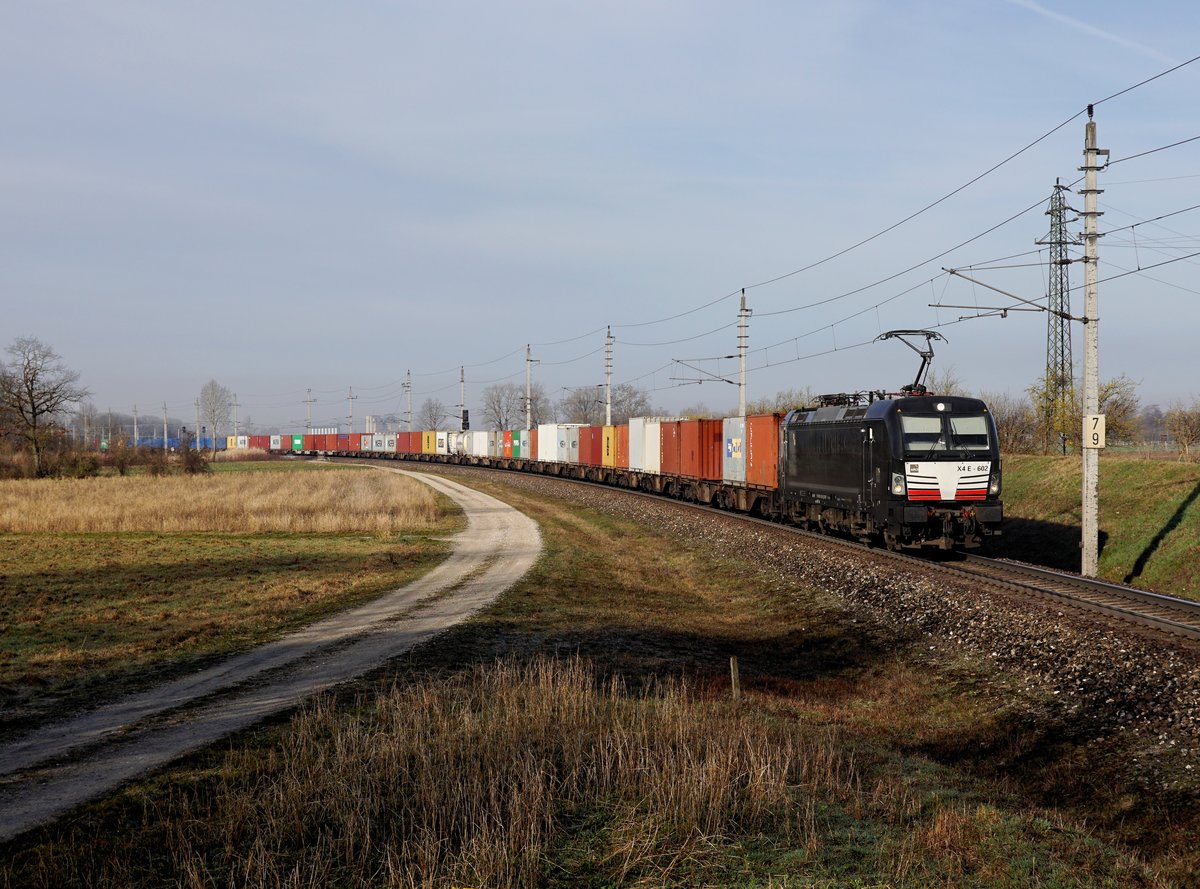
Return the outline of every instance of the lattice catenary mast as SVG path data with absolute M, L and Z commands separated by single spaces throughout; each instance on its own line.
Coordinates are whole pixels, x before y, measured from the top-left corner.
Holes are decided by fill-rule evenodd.
M 1057 182 L 1046 213 L 1051 219 L 1049 233 L 1034 243 L 1050 247 L 1047 317 L 1045 384 L 1045 409 L 1048 429 L 1058 434 L 1063 455 L 1067 452 L 1067 430 L 1074 415 L 1074 382 L 1072 345 L 1070 324 L 1069 247 L 1081 244 L 1080 240 L 1067 231 L 1069 211 L 1066 199 L 1068 187 Z

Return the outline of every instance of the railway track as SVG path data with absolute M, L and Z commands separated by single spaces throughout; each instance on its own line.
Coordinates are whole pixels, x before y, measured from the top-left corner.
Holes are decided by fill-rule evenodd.
M 1107 615 L 1173 635 L 1200 640 L 1200 603 L 1122 585 L 1024 564 L 967 554 L 961 563 L 945 567 L 964 576 L 983 578 L 1033 595 L 1077 608 Z
M 961 561 L 941 562 L 917 555 L 887 551 L 881 548 L 868 550 L 879 558 L 907 563 L 924 571 L 971 579 L 1008 592 L 1032 597 L 1064 607 L 1103 615 L 1143 629 L 1147 628 L 1179 638 L 1200 640 L 1200 602 L 1192 601 L 1026 564 L 961 553 Z M 646 498 L 659 503 L 671 503 L 710 514 L 766 526 L 802 537 L 811 538 L 860 553 L 865 550 L 862 544 L 844 538 L 822 534 L 774 521 L 649 493 L 559 476 L 528 475 L 532 478 L 553 479 Z M 480 466 L 466 468 L 505 471 Z M 423 466 L 452 464 L 417 464 Z

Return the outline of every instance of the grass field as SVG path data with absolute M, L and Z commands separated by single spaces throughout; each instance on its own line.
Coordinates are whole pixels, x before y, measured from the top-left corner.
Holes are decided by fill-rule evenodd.
M 983 665 L 896 638 L 841 610 L 834 598 L 756 565 L 710 552 L 707 544 L 579 506 L 472 479 L 538 519 L 547 551 L 529 576 L 490 610 L 357 685 L 302 709 L 290 722 L 253 731 L 5 848 L 0 885 L 244 886 L 311 885 L 618 887 L 1067 886 L 1168 886 L 1184 884 L 1196 858 L 1179 858 L 1179 824 L 1141 858 L 1118 842 L 1143 835 L 1155 814 L 1132 807 L 1107 813 L 1085 793 L 1058 808 L 1038 801 L 1063 786 L 1089 788 L 1100 773 L 1083 748 L 1037 765 L 1055 744 L 1046 702 Z M 741 659 L 743 696 L 729 699 L 729 655 Z
M 427 571 L 449 551 L 445 534 L 462 526 L 456 508 L 422 484 L 392 473 L 345 469 L 320 472 L 267 470 L 167 478 L 140 477 L 0 482 L 0 733 L 9 734 L 70 710 L 176 674 L 401 585 Z M 229 464 L 265 468 L 271 463 Z
M 1099 497 L 1101 548 L 1098 573 L 1105 579 L 1132 583 L 1159 591 L 1200 599 L 1200 566 L 1196 558 L 1200 529 L 1200 464 L 1107 455 L 1100 461 Z M 1016 557 L 1070 570 L 1078 570 L 1081 497 L 1081 471 L 1078 457 L 1052 457 L 1013 455 L 1004 460 L 1005 525 L 1003 551 Z

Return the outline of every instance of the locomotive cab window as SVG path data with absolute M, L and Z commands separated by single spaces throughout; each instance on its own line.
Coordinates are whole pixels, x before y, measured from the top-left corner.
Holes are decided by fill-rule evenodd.
M 981 415 L 948 416 L 951 434 L 951 449 L 977 452 L 987 452 L 989 448 L 988 426 L 985 417 Z
M 984 415 L 918 415 L 904 414 L 900 417 L 906 454 L 919 456 L 953 452 L 987 453 L 990 447 L 987 421 Z

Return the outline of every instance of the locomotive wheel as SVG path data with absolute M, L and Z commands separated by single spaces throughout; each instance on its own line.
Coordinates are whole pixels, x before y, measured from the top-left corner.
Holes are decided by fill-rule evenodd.
M 899 551 L 899 547 L 896 535 L 888 531 L 883 531 L 883 537 L 887 551 Z

